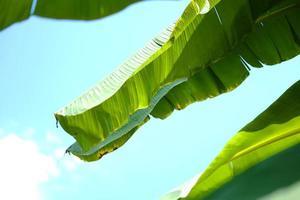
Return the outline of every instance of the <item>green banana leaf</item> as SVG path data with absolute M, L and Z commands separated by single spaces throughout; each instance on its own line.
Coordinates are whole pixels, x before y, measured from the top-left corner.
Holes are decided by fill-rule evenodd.
M 110 15 L 119 11 L 125 8 L 129 5 L 137 2 L 142 0 L 125 0 L 127 1 L 121 0 L 38 0 L 34 13 L 36 15 L 44 17 L 60 19 L 72 19 L 89 20 L 98 19 Z
M 15 23 L 29 18 L 31 14 L 44 17 L 59 19 L 67 19 L 86 20 L 90 20 L 102 18 L 106 16 L 110 15 L 122 10 L 131 4 L 138 2 L 143 0 L 36 0 L 36 5 L 33 5 L 33 0 L 0 0 L 0 30 L 1 30 Z M 32 6 L 35 6 L 33 14 L 31 11 Z
M 242 83 L 249 73 L 250 66 L 255 67 L 263 67 L 262 63 L 272 65 L 290 59 L 299 54 L 300 50 L 300 26 L 298 22 L 300 18 L 300 0 L 193 0 L 188 6 L 177 22 L 169 27 L 115 71 L 107 78 L 97 84 L 91 89 L 65 107 L 56 112 L 55 116 L 64 130 L 74 137 L 77 141 L 67 150 L 82 159 L 90 161 L 100 158 L 107 153 L 106 145 L 118 148 L 128 140 L 135 130 L 143 124 L 149 115 L 163 119 L 170 115 L 174 109 L 182 109 L 191 103 L 213 97 L 232 90 Z
M 32 0 L 17 0 L 19 1 L 13 0 L 0 0 L 0 30 L 1 30 L 16 22 L 22 21 L 28 18 L 29 18 L 32 5 Z
M 249 200 L 262 198 L 267 199 L 274 199 L 271 193 L 278 190 L 276 194 L 285 195 L 285 200 L 290 195 L 300 194 L 300 184 L 287 191 L 282 189 L 296 183 L 300 183 L 300 173 L 298 173 L 300 164 L 300 80 L 292 86 L 276 101 L 268 108 L 251 122 L 238 132 L 225 146 L 219 154 L 203 173 L 188 184 L 173 191 L 163 197 L 162 200 L 193 199 L 199 200 L 204 199 L 214 200 L 218 199 L 222 200 L 237 199 Z

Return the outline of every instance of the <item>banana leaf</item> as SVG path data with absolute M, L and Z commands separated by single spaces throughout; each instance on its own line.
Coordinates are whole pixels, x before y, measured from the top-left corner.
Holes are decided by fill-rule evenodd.
M 242 83 L 249 74 L 250 67 L 261 67 L 265 64 L 273 65 L 292 58 L 300 53 L 300 26 L 298 22 L 300 18 L 300 0 L 193 0 L 187 7 L 180 18 L 146 46 L 129 59 L 107 78 L 97 84 L 91 89 L 62 109 L 55 113 L 55 117 L 65 131 L 74 137 L 77 141 L 67 150 L 82 159 L 90 161 L 102 157 L 106 152 L 105 148 L 108 144 L 119 148 L 126 141 L 118 142 L 125 135 L 132 135 L 135 130 L 143 124 L 149 115 L 163 119 L 170 115 L 174 109 L 180 110 L 192 103 L 210 98 L 232 90 Z
M 0 0 L 0 30 L 1 30 L 16 22 L 22 21 L 28 18 L 29 18 L 32 5 L 32 0 L 17 0 L 19 1 L 13 0 Z
M 129 5 L 137 2 L 142 0 L 125 0 L 127 1 L 121 0 L 37 0 L 37 4 L 34 13 L 34 15 L 51 18 L 60 19 L 70 19 L 85 20 L 89 20 L 98 19 L 110 15 L 119 11 L 125 8 Z
M 300 165 L 300 90 L 300 80 L 292 86 L 268 108 L 251 122 L 238 132 L 225 146 L 219 154 L 202 174 L 187 184 L 171 192 L 163 197 L 162 200 L 193 199 L 201 200 L 202 199 L 216 200 L 243 199 L 247 200 L 254 199 L 274 199 L 272 192 L 277 191 L 276 195 L 281 195 L 282 199 L 287 199 L 291 195 L 300 194 L 300 185 L 295 183 L 300 183 L 300 173 L 298 173 Z M 288 191 L 286 187 L 292 187 Z
M 36 0 L 36 4 L 33 5 L 33 0 L 0 0 L 0 31 L 16 22 L 22 21 L 29 18 L 31 14 L 43 17 L 59 19 L 91 20 L 102 18 L 109 15 L 113 14 L 122 10 L 131 4 L 141 1 L 142 0 Z

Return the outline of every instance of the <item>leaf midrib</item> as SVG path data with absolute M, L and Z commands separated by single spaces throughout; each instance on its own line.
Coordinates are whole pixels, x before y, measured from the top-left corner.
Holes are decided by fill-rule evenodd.
M 235 154 L 228 162 L 230 162 L 236 160 L 241 157 L 255 151 L 259 149 L 277 142 L 277 141 L 288 138 L 289 137 L 293 137 L 295 135 L 300 134 L 300 128 L 297 128 L 297 129 L 290 131 L 287 132 L 281 135 L 277 136 L 274 137 L 268 140 L 266 140 L 257 144 L 251 146 Z

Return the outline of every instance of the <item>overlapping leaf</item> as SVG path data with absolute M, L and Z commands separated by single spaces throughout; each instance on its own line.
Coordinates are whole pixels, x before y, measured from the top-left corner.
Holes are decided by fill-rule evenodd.
M 164 200 L 191 199 L 220 199 L 224 200 L 228 199 L 257 199 L 263 197 L 267 198 L 270 193 L 274 191 L 300 181 L 300 175 L 298 172 L 300 165 L 300 159 L 299 155 L 300 143 L 300 80 L 290 88 L 274 103 L 266 110 L 250 123 L 241 130 L 233 137 L 200 177 L 197 177 L 196 180 L 168 194 L 163 198 Z M 295 188 L 300 193 L 300 187 Z
M 248 65 L 256 67 L 262 67 L 261 63 L 274 64 L 287 60 L 299 54 L 300 25 L 298 21 L 300 17 L 299 0 L 242 0 L 238 1 L 232 0 L 196 0 L 191 2 L 175 25 L 171 26 L 158 37 L 154 39 L 143 49 L 126 62 L 112 74 L 86 93 L 55 114 L 56 118 L 64 129 L 78 141 L 69 148 L 70 152 L 86 160 L 94 160 L 106 153 L 105 147 L 108 143 L 112 144 L 119 139 L 130 132 L 130 136 L 143 122 L 145 118 L 150 114 L 155 117 L 164 118 L 170 115 L 174 109 L 182 109 L 191 103 L 209 98 L 231 90 L 238 86 L 248 75 Z M 120 145 L 117 141 L 114 146 L 119 147 Z M 93 159 L 88 158 L 90 154 Z
M 39 16 L 58 19 L 68 19 L 85 20 L 89 20 L 98 19 L 110 15 L 119 11 L 125 8 L 131 4 L 135 3 L 142 0 L 76 0 L 36 0 L 36 7 L 32 9 L 34 10 L 33 14 Z M 0 30 L 1 30 L 16 22 L 24 20 L 30 17 L 33 0 L 0 0 Z

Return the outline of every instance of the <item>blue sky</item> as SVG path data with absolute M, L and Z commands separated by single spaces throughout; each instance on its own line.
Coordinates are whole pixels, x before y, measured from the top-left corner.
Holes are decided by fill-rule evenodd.
M 22 23 L 15 24 L 0 33 L 0 68 L 1 80 L 0 89 L 1 93 L 0 112 L 0 186 L 5 192 L 0 192 L 0 199 L 27 199 L 38 200 L 67 199 L 114 200 L 120 199 L 137 200 L 157 200 L 161 195 L 204 170 L 209 163 L 232 135 L 261 112 L 292 84 L 300 78 L 300 57 L 276 66 L 267 66 L 262 69 L 253 69 L 249 78 L 238 88 L 232 92 L 204 102 L 194 104 L 182 111 L 176 112 L 164 121 L 153 119 L 141 128 L 126 145 L 97 162 L 85 163 L 71 156 L 64 155 L 64 150 L 75 141 L 60 128 L 55 127 L 54 112 L 78 96 L 108 74 L 180 15 L 188 1 L 150 1 L 136 4 L 121 12 L 107 18 L 90 22 L 77 22 L 65 20 L 58 21 L 34 17 Z

